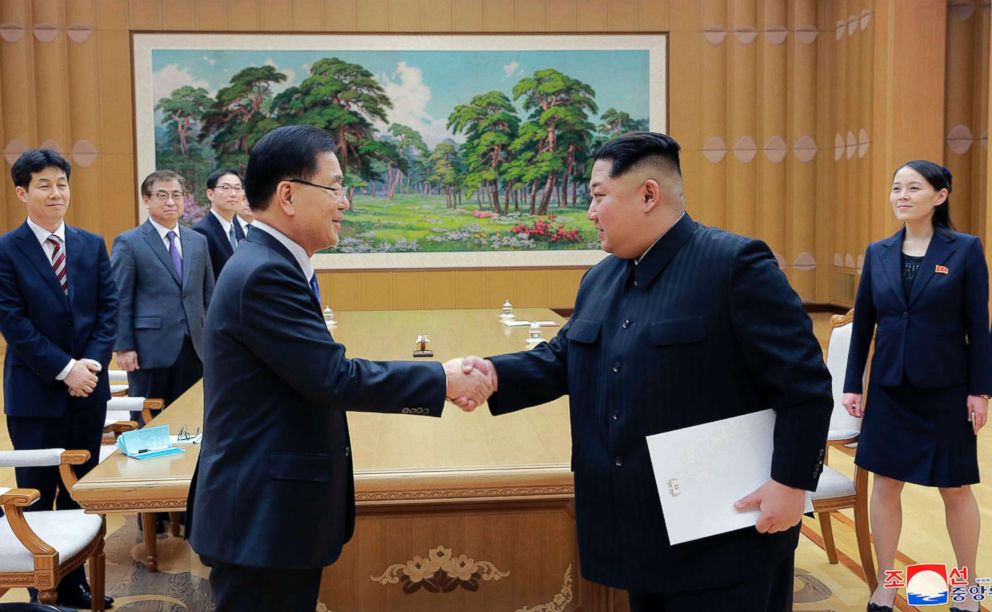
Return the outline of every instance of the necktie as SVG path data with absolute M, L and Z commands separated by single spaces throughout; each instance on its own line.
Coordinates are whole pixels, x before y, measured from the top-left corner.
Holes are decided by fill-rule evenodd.
M 46 240 L 53 245 L 53 250 L 51 260 L 52 267 L 57 278 L 66 295 L 68 295 L 68 286 L 66 272 L 66 266 L 65 255 L 62 246 L 61 241 L 58 236 L 52 234 Z
M 236 249 L 238 245 L 238 241 L 237 240 L 233 223 L 232 223 L 230 227 L 229 234 L 229 238 L 232 248 L 232 249 Z
M 169 250 L 176 272 L 179 278 L 182 279 L 183 275 L 182 259 L 176 244 L 176 233 L 173 231 L 168 231 L 166 235 L 170 243 Z
M 321 296 L 316 274 L 315 272 L 310 280 L 310 286 L 313 292 L 317 299 L 318 303 L 321 303 Z

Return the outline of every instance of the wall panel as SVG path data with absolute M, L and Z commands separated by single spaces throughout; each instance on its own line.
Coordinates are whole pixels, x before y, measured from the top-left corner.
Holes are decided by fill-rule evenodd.
M 285 4 L 253 0 L 6 0 L 0 3 L 0 22 L 14 26 L 0 43 L 0 144 L 8 156 L 50 140 L 74 161 L 72 222 L 111 238 L 136 223 L 130 31 L 481 32 L 669 32 L 669 130 L 682 144 L 688 211 L 700 221 L 766 239 L 804 300 L 848 304 L 866 243 L 884 237 L 894 226 L 884 194 L 895 160 L 924 155 L 948 163 L 955 175 L 954 218 L 960 229 L 987 234 L 988 219 L 989 16 L 987 3 L 980 0 L 831 0 L 513 0 L 294 0 Z M 507 297 L 518 306 L 570 307 L 583 269 L 520 270 L 320 272 L 328 303 L 339 309 L 497 306 Z M 4 231 L 22 222 L 24 209 L 6 180 L 0 190 Z M 905 83 L 922 73 L 937 86 L 938 95 L 905 95 Z

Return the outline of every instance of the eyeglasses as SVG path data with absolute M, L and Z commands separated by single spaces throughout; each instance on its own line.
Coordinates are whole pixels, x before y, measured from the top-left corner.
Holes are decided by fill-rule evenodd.
M 306 185 L 319 188 L 327 191 L 334 195 L 339 203 L 344 203 L 347 199 L 343 187 L 332 187 L 314 183 L 300 179 L 287 179 L 287 181 Z
M 166 202 L 171 199 L 178 203 L 182 203 L 185 193 L 180 191 L 174 192 L 158 191 L 152 194 L 154 198 L 160 202 Z
M 244 187 L 233 185 L 226 184 L 216 185 L 216 189 L 221 191 L 225 193 L 225 194 L 233 192 L 236 193 L 241 193 Z

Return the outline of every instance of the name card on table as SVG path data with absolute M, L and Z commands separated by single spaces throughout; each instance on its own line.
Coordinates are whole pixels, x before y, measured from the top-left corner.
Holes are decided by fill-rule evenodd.
M 184 453 L 185 449 L 172 446 L 170 440 L 169 429 L 168 425 L 163 425 L 125 432 L 118 437 L 116 444 L 122 453 L 132 458 L 141 459 L 147 459 L 175 454 Z

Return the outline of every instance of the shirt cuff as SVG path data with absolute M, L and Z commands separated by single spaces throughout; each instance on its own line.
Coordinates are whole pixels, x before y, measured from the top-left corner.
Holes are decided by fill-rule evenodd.
M 68 374 L 76 364 L 76 360 L 71 358 L 68 363 L 63 369 L 56 377 L 56 381 L 62 381 L 66 378 Z

